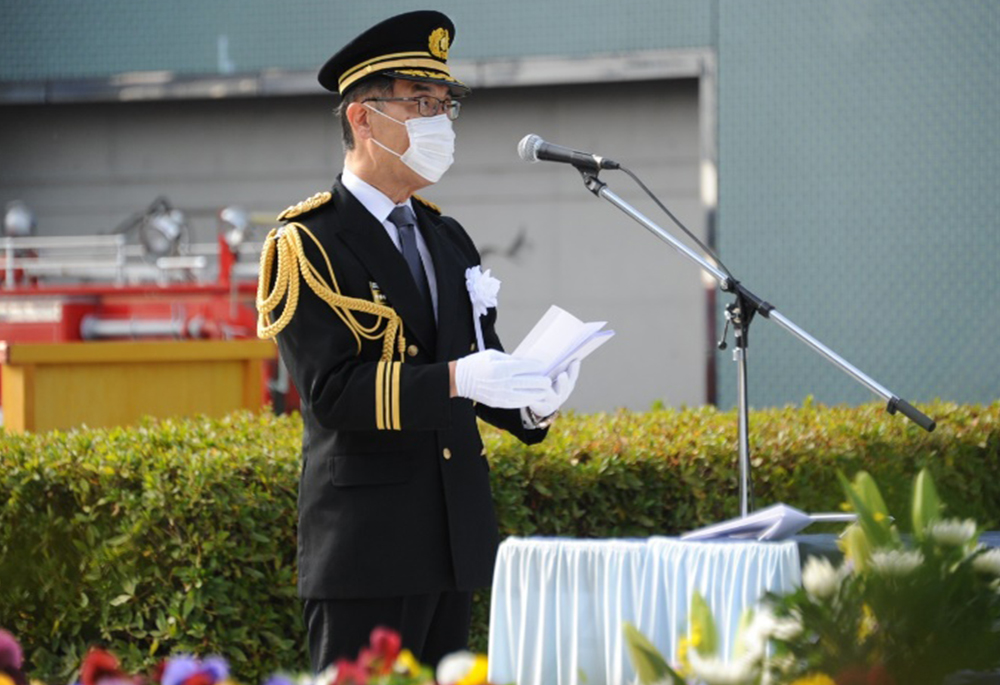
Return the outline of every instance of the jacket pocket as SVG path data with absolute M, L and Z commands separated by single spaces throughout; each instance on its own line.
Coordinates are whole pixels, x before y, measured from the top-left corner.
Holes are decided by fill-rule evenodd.
M 354 486 L 400 484 L 408 482 L 412 478 L 413 456 L 407 453 L 379 453 L 375 454 L 334 456 L 329 461 L 331 483 L 335 486 Z

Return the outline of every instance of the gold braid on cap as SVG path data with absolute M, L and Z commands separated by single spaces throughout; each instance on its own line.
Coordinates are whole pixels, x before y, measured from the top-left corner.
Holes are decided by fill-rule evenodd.
M 402 321 L 392 308 L 366 300 L 342 295 L 328 256 L 320 243 L 305 225 L 296 222 L 271 230 L 266 238 L 261 256 L 260 273 L 256 301 L 258 312 L 257 334 L 260 339 L 273 338 L 290 322 L 298 304 L 299 290 L 299 273 L 315 294 L 322 299 L 347 326 L 354 336 L 360 353 L 363 338 L 374 341 L 382 337 L 383 343 L 381 362 L 391 362 L 395 350 L 403 360 L 406 345 Z M 306 258 L 302 245 L 301 232 L 309 236 L 319 249 L 325 261 L 332 285 L 328 285 L 315 267 Z M 371 327 L 362 326 L 351 312 L 360 312 L 378 317 Z M 287 293 L 287 301 L 279 317 L 273 322 L 270 317 Z M 277 275 L 274 287 L 268 295 L 267 290 L 274 266 L 277 256 Z

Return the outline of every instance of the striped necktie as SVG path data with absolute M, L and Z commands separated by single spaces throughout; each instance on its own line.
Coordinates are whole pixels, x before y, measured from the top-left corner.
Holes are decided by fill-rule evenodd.
M 417 247 L 416 236 L 416 219 L 414 213 L 408 206 L 402 205 L 394 208 L 390 213 L 388 218 L 398 229 L 402 254 L 408 266 L 419 293 L 429 308 L 432 307 L 428 281 L 422 260 Z

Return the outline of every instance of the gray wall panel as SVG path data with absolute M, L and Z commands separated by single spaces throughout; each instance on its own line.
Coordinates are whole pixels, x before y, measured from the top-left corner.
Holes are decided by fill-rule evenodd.
M 401 12 L 427 8 L 427 3 L 409 0 L 348 3 L 335 0 L 215 0 L 174 0 L 165 4 L 132 0 L 2 0 L 4 21 L 0 25 L 0 82 L 112 76 L 125 72 L 166 70 L 185 76 L 251 72 L 273 69 L 316 69 L 338 48 L 370 25 Z M 469 2 L 465 0 L 440 0 L 432 5 L 452 17 L 457 27 L 456 47 L 450 58 L 466 61 L 536 55 L 585 55 L 667 47 L 695 47 L 710 44 L 712 3 L 701 0 L 624 0 L 613 4 L 599 0 L 547 1 L 513 0 L 503 3 Z
M 0 200 L 5 202 L 16 197 L 30 203 L 38 214 L 40 230 L 52 234 L 106 233 L 134 211 L 141 210 L 160 194 L 192 214 L 200 231 L 214 230 L 213 224 L 197 217 L 214 215 L 225 204 L 245 204 L 256 210 L 271 212 L 315 191 L 316 179 L 332 177 L 340 150 L 330 112 L 332 102 L 323 98 L 296 98 L 277 100 L 245 100 L 9 107 L 0 109 L 0 146 L 6 151 L 0 166 Z
M 796 2 L 760 0 L 722 3 L 719 43 L 720 246 L 727 262 L 760 295 L 890 389 L 912 400 L 991 401 L 1000 394 L 1000 369 L 988 345 L 1000 329 L 988 313 L 1000 292 L 997 258 L 1000 253 L 1000 196 L 995 192 L 1000 173 L 1000 5 L 991 2 L 863 1 Z M 763 406 L 798 402 L 811 393 L 824 402 L 859 402 L 872 396 L 768 322 L 757 322 L 750 355 L 751 402 Z M 735 402 L 735 374 L 720 363 L 720 395 L 723 406 Z
M 703 238 L 704 218 L 698 198 L 698 130 L 696 81 L 484 91 L 475 95 L 459 126 L 459 160 L 448 179 L 426 194 L 463 222 L 481 245 L 508 247 L 523 228 L 531 245 L 518 262 L 496 256 L 485 260 L 503 281 L 501 331 L 508 343 L 519 340 L 552 301 L 585 319 L 608 320 L 619 335 L 588 364 L 573 406 L 587 411 L 624 406 L 641 409 L 654 402 L 701 404 L 706 398 L 704 351 L 707 341 L 704 296 L 699 276 L 667 247 L 608 204 L 589 193 L 572 167 L 547 163 L 527 164 L 517 160 L 515 149 L 520 138 L 531 131 L 557 143 L 593 151 L 616 159 L 636 171 Z M 654 210 L 625 175 L 605 172 L 604 177 L 617 192 L 653 217 Z

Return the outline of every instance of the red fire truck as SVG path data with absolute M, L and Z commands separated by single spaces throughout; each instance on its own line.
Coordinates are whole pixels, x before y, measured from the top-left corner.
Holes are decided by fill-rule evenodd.
M 268 222 L 270 217 L 256 217 L 237 207 L 227 207 L 218 214 L 218 237 L 214 242 L 192 243 L 186 217 L 164 198 L 157 198 L 145 211 L 137 213 L 106 234 L 81 236 L 34 236 L 34 217 L 25 205 L 17 201 L 8 203 L 0 246 L 0 342 L 19 343 L 136 340 L 246 339 L 256 337 L 255 299 L 261 242 L 251 242 L 255 221 Z M 298 407 L 298 397 L 277 357 L 268 366 L 263 402 L 270 402 L 278 413 Z

